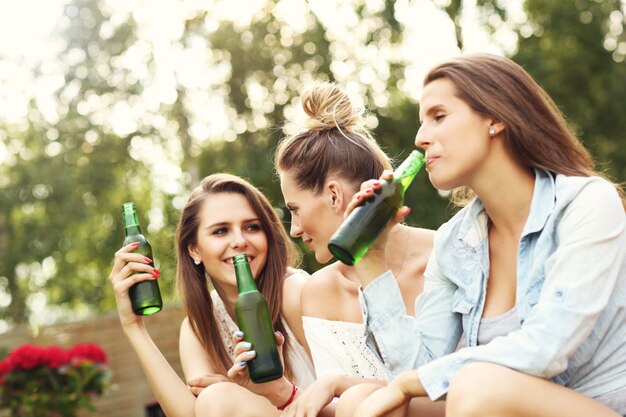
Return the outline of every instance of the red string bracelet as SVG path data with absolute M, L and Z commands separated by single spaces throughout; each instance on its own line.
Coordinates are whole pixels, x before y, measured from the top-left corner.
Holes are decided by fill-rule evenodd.
M 282 411 L 283 410 L 292 403 L 295 397 L 296 393 L 298 389 L 296 385 L 292 383 L 292 391 L 290 396 L 288 400 L 282 405 L 278 407 L 277 408 L 277 409 Z

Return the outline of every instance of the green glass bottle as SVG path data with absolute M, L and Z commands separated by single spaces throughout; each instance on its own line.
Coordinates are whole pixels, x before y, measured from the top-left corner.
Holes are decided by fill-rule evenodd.
M 368 198 L 351 212 L 330 239 L 328 247 L 331 253 L 342 262 L 348 265 L 354 265 L 365 255 L 375 240 L 388 224 L 403 203 L 405 191 L 425 162 L 424 156 L 415 149 L 395 171 L 391 181 L 384 181 L 381 187 L 377 190 L 372 198 Z
M 268 382 L 283 377 L 283 368 L 276 343 L 272 322 L 266 300 L 258 290 L 251 271 L 246 254 L 240 254 L 233 257 L 238 289 L 238 296 L 236 301 L 235 310 L 237 322 L 240 329 L 244 334 L 244 340 L 252 344 L 252 349 L 256 350 L 256 357 L 248 362 L 248 371 L 251 380 L 256 383 Z
M 129 290 L 129 294 L 133 311 L 138 315 L 151 315 L 161 311 L 163 304 L 158 284 L 156 280 L 147 280 L 133 285 Z M 154 260 L 151 245 L 142 233 L 135 206 L 133 202 L 127 202 L 122 205 L 123 218 L 126 236 L 123 246 L 135 242 L 141 242 L 134 252 L 145 256 L 152 260 L 150 266 L 154 267 Z

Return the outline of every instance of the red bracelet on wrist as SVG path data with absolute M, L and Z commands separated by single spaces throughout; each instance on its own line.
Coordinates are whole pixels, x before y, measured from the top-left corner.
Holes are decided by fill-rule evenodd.
M 283 410 L 292 403 L 295 397 L 296 393 L 298 389 L 296 385 L 292 383 L 292 391 L 290 396 L 288 400 L 282 405 L 278 407 L 277 408 L 277 409 L 282 411 Z

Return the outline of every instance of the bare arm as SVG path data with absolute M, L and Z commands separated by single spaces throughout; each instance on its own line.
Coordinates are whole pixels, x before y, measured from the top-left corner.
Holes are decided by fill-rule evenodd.
M 142 318 L 133 313 L 128 292 L 130 287 L 137 282 L 154 279 L 158 276 L 147 263 L 143 255 L 133 253 L 136 247 L 132 244 L 123 247 L 116 253 L 114 265 L 109 279 L 113 285 L 119 317 L 123 329 L 136 355 L 153 392 L 163 409 L 169 417 L 188 417 L 194 414 L 195 398 L 154 343 L 144 326 Z
M 167 416 L 172 417 L 188 417 L 193 415 L 195 407 L 195 397 L 185 384 L 160 351 L 151 338 L 143 326 L 124 330 L 137 356 L 151 389 Z
M 420 381 L 419 376 L 416 370 L 403 372 L 399 375 L 386 386 L 374 392 L 362 402 L 354 414 L 355 416 L 372 417 L 380 417 L 386 415 L 407 405 L 411 398 L 416 397 L 424 397 L 427 395 L 425 390 Z
M 302 315 L 301 296 L 302 290 L 308 279 L 308 274 L 302 271 L 298 271 L 293 274 L 288 276 L 285 281 L 283 289 L 283 299 L 282 312 L 283 316 L 297 340 L 305 349 L 310 359 L 311 355 L 304 333 L 302 321 Z
M 194 333 L 190 326 L 188 318 L 185 318 L 181 325 L 179 341 L 179 351 L 181 363 L 187 384 L 190 391 L 197 397 L 202 390 L 208 386 L 218 382 L 225 382 L 230 380 L 226 376 L 219 373 L 215 370 L 209 359 L 206 351 Z

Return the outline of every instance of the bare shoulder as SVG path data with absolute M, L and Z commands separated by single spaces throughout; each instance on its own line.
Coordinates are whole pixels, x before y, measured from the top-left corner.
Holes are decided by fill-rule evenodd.
M 406 246 L 406 259 L 410 266 L 408 269 L 412 270 L 413 273 L 423 274 L 425 269 L 433 247 L 435 232 L 434 230 L 412 227 L 409 228 L 410 233 L 408 238 L 408 242 Z
M 192 335 L 193 333 L 193 331 L 192 331 L 190 322 L 188 317 L 185 317 L 181 323 L 180 330 L 181 335 L 183 335 L 184 333 L 185 336 L 191 333 Z
M 196 336 L 187 317 L 185 317 L 181 324 L 179 340 L 179 350 L 180 360 L 186 380 L 187 379 L 200 376 L 216 372 L 213 366 L 210 362 L 205 349 L 200 341 Z
M 180 328 L 180 332 L 179 337 L 181 346 L 185 345 L 186 347 L 191 345 L 196 346 L 201 346 L 201 342 L 197 337 L 191 325 L 189 318 L 185 317 L 182 322 Z
M 302 290 L 310 277 L 308 273 L 300 269 L 290 268 L 284 280 L 283 287 L 283 293 L 281 311 L 283 317 L 299 343 L 307 349 L 308 349 L 302 325 L 302 311 L 301 298 Z
M 337 279 L 341 275 L 339 262 L 335 262 L 317 271 L 310 276 L 310 278 L 305 285 L 303 291 L 306 292 L 314 290 L 326 290 L 330 288 L 328 287 L 336 285 Z
M 319 270 L 313 274 L 303 287 L 301 296 L 302 302 L 302 311 L 303 315 L 317 317 L 325 317 L 329 306 L 336 305 L 335 302 L 339 297 L 342 290 L 340 282 L 343 277 L 340 264 L 336 262 Z
M 303 270 L 293 268 L 288 271 L 288 273 L 285 277 L 283 285 L 283 300 L 282 298 L 283 305 L 282 307 L 283 315 L 289 319 L 293 316 L 299 316 L 301 311 L 301 292 L 311 276 Z
M 300 289 L 306 284 L 310 277 L 310 275 L 305 271 L 301 269 L 294 268 L 290 268 L 284 280 L 284 286 L 285 290 L 290 289 L 288 290 L 295 289 Z
M 428 251 L 432 250 L 435 234 L 434 230 L 427 229 L 414 227 L 409 227 L 410 234 L 409 239 L 412 247 L 419 249 Z

